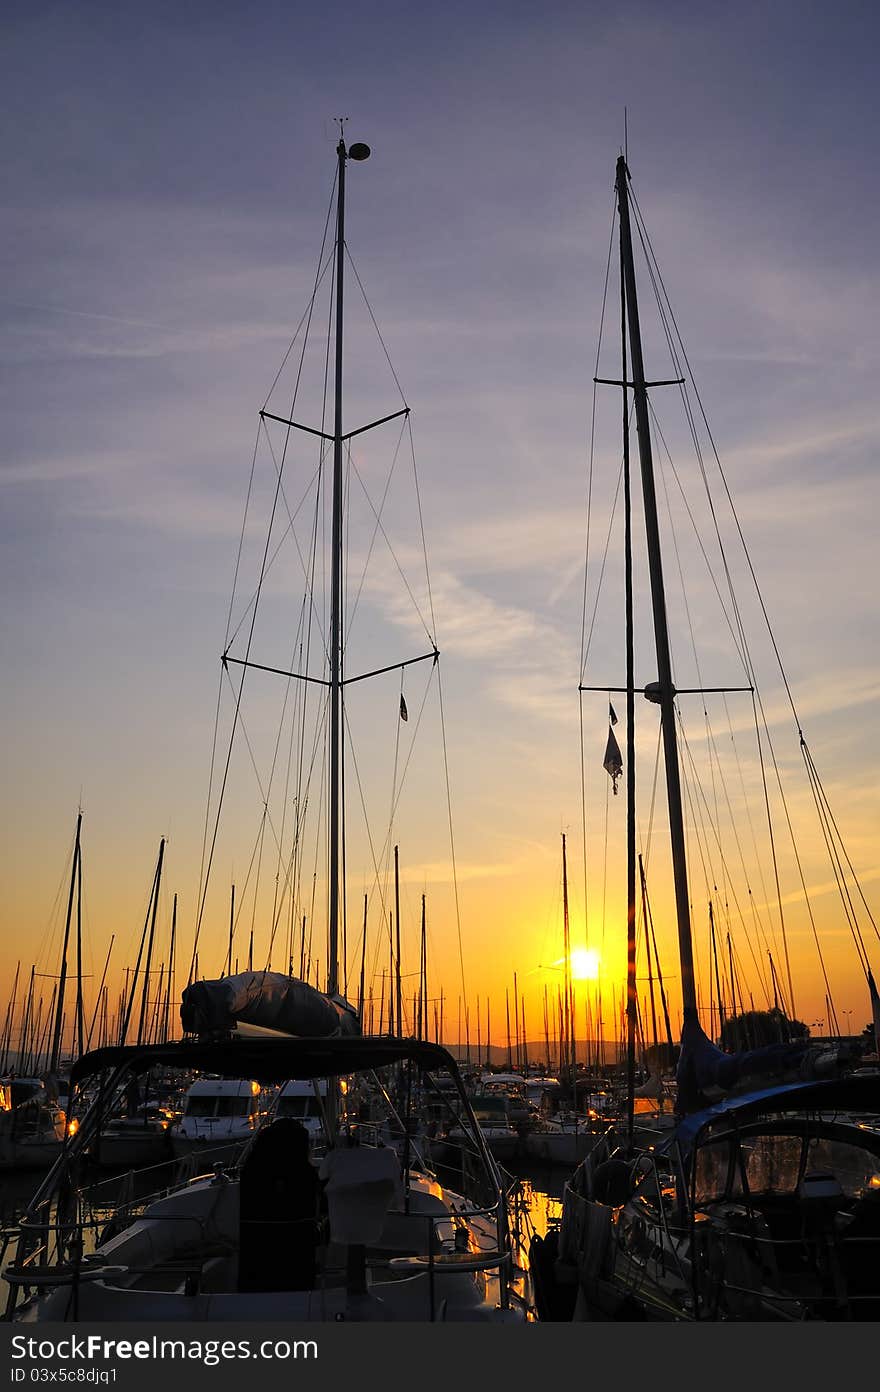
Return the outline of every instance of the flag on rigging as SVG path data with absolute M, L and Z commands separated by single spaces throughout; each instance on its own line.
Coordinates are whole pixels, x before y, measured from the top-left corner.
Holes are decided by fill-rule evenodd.
M 401 692 L 400 701 L 400 718 L 404 721 L 408 721 L 408 713 L 406 703 L 403 695 Z
M 613 793 L 617 795 L 617 780 L 621 776 L 623 767 L 621 751 L 613 731 L 609 724 L 608 738 L 604 757 L 603 766 L 611 778 Z
M 618 724 L 618 718 L 616 714 L 613 705 L 609 702 L 609 721 L 612 726 Z

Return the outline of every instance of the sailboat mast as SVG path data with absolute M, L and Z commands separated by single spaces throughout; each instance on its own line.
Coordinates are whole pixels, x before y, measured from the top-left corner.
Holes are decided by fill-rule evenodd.
M 400 923 L 399 865 L 399 847 L 395 844 L 394 851 L 394 876 L 396 948 L 396 1015 L 397 1033 L 399 1037 L 403 1037 L 402 1006 L 401 936 Z
M 345 171 L 347 153 L 344 141 L 341 137 L 337 146 L 338 168 L 336 239 L 335 369 L 332 516 L 330 677 L 329 887 L 329 947 L 327 991 L 332 995 L 338 991 L 340 797 L 341 677 L 342 523 L 343 332 Z
M 110 957 L 115 939 L 115 934 L 111 934 L 110 941 L 102 975 L 99 986 L 94 1010 L 86 1040 L 86 1050 L 91 1047 L 92 1036 L 99 1013 Z M 105 1041 L 101 1040 L 102 1045 Z
M 627 1145 L 632 1150 L 634 1135 L 636 997 L 636 860 L 634 642 L 631 484 L 629 414 L 629 398 L 627 385 L 626 302 L 623 244 L 623 223 L 621 219 L 621 322 L 623 463 L 625 539 L 625 625 L 626 701 L 627 723 L 626 737 L 627 849 L 627 1045 L 626 1049 Z
M 48 1070 L 51 1075 L 57 1072 L 61 1050 L 61 1044 L 65 988 L 67 972 L 67 955 L 75 889 L 77 881 L 77 872 L 80 850 L 80 838 L 82 815 L 80 810 L 77 818 L 76 831 L 62 952 L 51 1047 Z
M 144 1029 L 147 1019 L 147 1010 L 152 958 L 164 853 L 165 841 L 164 836 L 160 841 L 153 891 L 147 952 L 137 1033 L 137 1044 L 147 1042 Z M 134 982 L 132 988 L 132 996 L 134 991 Z
M 77 1057 L 81 1057 L 84 1052 L 84 1013 L 82 959 L 82 855 L 81 846 L 79 844 L 77 858 L 76 954 L 76 983 L 75 1032 Z
M 176 938 L 177 904 L 177 893 L 175 892 L 173 899 L 168 973 L 167 980 L 163 1027 L 163 1042 L 168 1042 L 170 1006 L 174 985 L 175 952 Z
M 562 833 L 562 877 L 563 899 L 564 953 L 564 1030 L 566 1053 L 570 1054 L 566 1061 L 571 1067 L 572 1087 L 576 1087 L 575 1074 L 575 1060 L 572 1042 L 573 1036 L 573 1021 L 571 1017 L 571 982 L 570 935 L 566 847 L 566 834 Z
M 681 971 L 682 1000 L 685 1019 L 697 1019 L 694 960 L 689 906 L 681 787 L 675 723 L 675 690 L 673 686 L 649 420 L 647 388 L 643 359 L 628 198 L 628 172 L 625 159 L 622 155 L 617 162 L 616 181 L 621 233 L 621 245 L 633 388 L 641 473 L 658 674 L 657 693 L 661 717 Z
M 367 935 L 368 907 L 368 895 L 364 893 L 364 905 L 361 960 L 358 996 L 358 1014 L 363 1029 L 365 1000 L 365 966 Z

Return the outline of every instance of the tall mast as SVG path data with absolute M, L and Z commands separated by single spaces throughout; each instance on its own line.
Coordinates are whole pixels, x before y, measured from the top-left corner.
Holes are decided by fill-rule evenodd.
M 397 1035 L 403 1038 L 402 1003 L 401 937 L 400 922 L 399 866 L 399 848 L 396 844 L 394 848 L 395 925 L 396 947 L 396 1015 Z
M 140 1009 L 137 1031 L 137 1044 L 147 1042 L 144 1030 L 147 1019 L 147 1010 L 153 949 L 164 853 L 165 839 L 161 837 L 154 882 L 150 920 L 149 935 Z M 135 990 L 133 982 L 132 995 Z
M 332 996 L 338 989 L 339 873 L 340 810 L 341 666 L 342 533 L 343 323 L 344 252 L 344 214 L 346 151 L 345 142 L 341 137 L 337 146 L 338 176 L 336 242 L 336 272 L 335 362 L 332 523 L 332 572 L 330 656 L 330 693 L 329 880 L 329 946 L 327 990 Z
M 623 222 L 621 218 L 621 319 L 623 466 L 625 533 L 625 601 L 626 703 L 627 726 L 626 735 L 627 855 L 627 1001 L 626 1085 L 627 1103 L 626 1125 L 627 1145 L 632 1150 L 634 1137 L 636 1005 L 637 999 L 636 968 L 636 860 L 634 644 L 631 483 L 629 417 L 629 397 L 627 385 L 626 304 L 623 245 Z
M 57 1072 L 61 1050 L 61 1043 L 65 988 L 67 972 L 67 955 L 80 849 L 80 837 L 82 814 L 80 810 L 77 818 L 76 831 L 62 952 L 51 1047 L 48 1068 L 49 1074 Z
M 5 1073 L 9 1063 L 9 1057 L 11 1044 L 12 1028 L 14 1017 L 20 968 L 21 962 L 17 962 L 12 990 L 5 1021 L 2 1045 L 2 1055 L 0 1055 L 0 1069 Z
M 673 685 L 650 433 L 647 390 L 642 349 L 628 200 L 628 172 L 625 159 L 622 155 L 617 162 L 616 180 L 621 232 L 621 250 L 641 474 L 658 675 L 656 695 L 660 707 L 680 957 L 682 997 L 685 1021 L 697 1018 L 693 948 L 690 918 L 680 777 L 675 724 L 675 689 Z
M 419 1006 L 419 1038 L 426 1041 L 427 1035 L 427 944 L 425 914 L 425 895 L 422 895 L 422 940 L 421 944 L 422 952 L 421 979 L 421 1006 Z
M 652 1028 L 652 1042 L 656 1052 L 659 1041 L 658 1036 L 651 948 L 650 928 L 648 918 L 646 886 L 643 861 L 640 853 L 638 860 L 641 888 L 642 913 L 645 936 Z M 659 1062 L 654 1065 L 659 1070 Z
M 174 987 L 175 947 L 176 935 L 177 905 L 177 893 L 175 892 L 173 899 L 169 960 L 163 1028 L 163 1042 L 168 1042 L 170 1004 Z
M 81 845 L 78 844 L 77 865 L 76 948 L 76 991 L 75 1024 L 76 1054 L 80 1058 L 84 1052 L 84 1015 L 82 957 L 82 858 Z
M 572 1085 L 575 1086 L 574 1061 L 571 1043 L 573 1032 L 571 1017 L 571 983 L 570 938 L 566 853 L 566 837 L 563 832 L 562 837 L 563 906 L 564 934 L 564 1032 L 567 1057 L 566 1062 L 571 1064 L 572 1072 Z
M 86 1040 L 86 1050 L 91 1047 L 92 1036 L 99 1013 L 109 961 L 115 939 L 115 934 L 112 934 L 110 940 L 100 983 L 98 990 L 94 1011 Z M 103 1040 L 99 1041 L 103 1044 Z
M 365 892 L 364 899 L 363 930 L 361 960 L 358 996 L 358 1014 L 363 1030 L 365 1001 L 365 965 L 367 934 L 368 906 L 368 897 Z
M 369 157 L 370 151 L 367 145 L 355 142 L 348 151 L 341 137 L 335 150 L 338 157 L 335 280 L 336 292 L 335 315 L 335 350 L 331 574 L 330 683 L 329 869 L 329 932 L 327 990 L 332 996 L 339 990 L 338 946 L 340 914 L 340 836 L 342 813 L 341 776 L 342 639 L 343 449 L 343 306 L 345 243 L 345 175 L 347 158 L 362 161 Z

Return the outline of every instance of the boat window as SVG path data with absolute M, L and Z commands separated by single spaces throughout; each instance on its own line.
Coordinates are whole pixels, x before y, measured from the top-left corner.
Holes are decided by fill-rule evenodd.
M 699 1205 L 717 1200 L 725 1196 L 727 1187 L 731 1149 L 729 1141 L 721 1140 L 703 1145 L 698 1149 L 695 1159 L 695 1202 Z
M 795 1192 L 799 1178 L 803 1141 L 801 1135 L 766 1134 L 743 1137 L 740 1143 L 741 1166 L 735 1165 L 731 1193 L 738 1198 L 743 1193 L 742 1178 L 743 1169 L 749 1194 L 784 1193 L 791 1194 Z
M 313 1096 L 294 1096 L 280 1099 L 276 1111 L 277 1117 L 310 1118 L 320 1118 L 322 1114 L 319 1099 Z
M 185 1111 L 186 1116 L 196 1118 L 214 1116 L 216 1099 L 213 1095 L 196 1095 L 188 1098 Z
M 834 1174 L 847 1197 L 859 1197 L 865 1192 L 880 1186 L 880 1157 L 857 1145 L 830 1137 L 770 1133 L 743 1137 L 739 1146 L 749 1194 L 756 1195 L 773 1193 L 794 1195 L 804 1173 L 817 1172 Z M 741 1170 L 738 1164 L 734 1171 L 731 1196 L 742 1196 Z
M 473 1105 L 476 1118 L 481 1122 L 495 1122 L 501 1124 L 507 1123 L 508 1117 L 508 1099 L 504 1096 L 484 1096 L 474 1101 Z
M 217 1099 L 217 1105 L 216 1116 L 221 1117 L 243 1116 L 248 1114 L 251 1099 L 246 1096 L 222 1096 Z
M 304 1115 L 303 1108 L 304 1099 L 296 1097 L 291 1098 L 284 1098 L 279 1101 L 276 1108 L 276 1117 L 291 1117 L 298 1118 Z
M 830 1172 L 836 1176 L 846 1197 L 859 1197 L 868 1192 L 874 1193 L 880 1190 L 880 1157 L 861 1147 L 850 1143 L 825 1137 L 808 1139 L 806 1155 L 806 1172 Z

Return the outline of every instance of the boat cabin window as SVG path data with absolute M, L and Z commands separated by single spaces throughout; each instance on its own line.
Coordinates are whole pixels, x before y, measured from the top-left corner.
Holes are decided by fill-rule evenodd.
M 480 1123 L 505 1125 L 508 1120 L 508 1099 L 501 1095 L 490 1096 L 486 1095 L 474 1100 L 472 1104 L 476 1118 Z
M 246 1116 L 252 1109 L 253 1098 L 249 1096 L 234 1096 L 196 1095 L 190 1097 L 187 1102 L 185 1116 L 192 1118 L 227 1117 Z
M 215 1115 L 216 1097 L 209 1095 L 194 1095 L 187 1099 L 185 1115 L 189 1117 L 209 1117 Z
M 695 1201 L 698 1206 L 726 1197 L 730 1168 L 732 1147 L 728 1140 L 719 1140 L 703 1145 L 698 1149 L 695 1159 L 694 1192 Z
M 222 1096 L 217 1098 L 216 1116 L 221 1117 L 246 1116 L 252 1108 L 253 1098 L 249 1096 Z
M 732 1199 L 771 1194 L 795 1196 L 805 1173 L 834 1174 L 847 1198 L 856 1198 L 880 1188 L 880 1156 L 858 1145 L 839 1138 L 772 1131 L 728 1137 L 707 1143 L 698 1149 L 695 1165 L 695 1200 L 698 1205 L 725 1198 Z
M 313 1095 L 309 1096 L 296 1096 L 281 1098 L 277 1104 L 276 1117 L 291 1117 L 299 1119 L 312 1118 L 320 1119 L 322 1115 L 320 1100 Z

